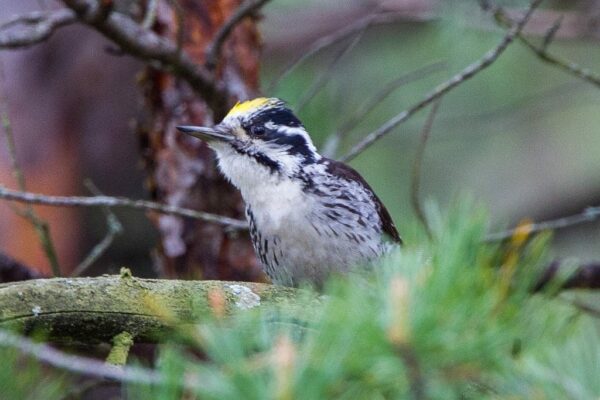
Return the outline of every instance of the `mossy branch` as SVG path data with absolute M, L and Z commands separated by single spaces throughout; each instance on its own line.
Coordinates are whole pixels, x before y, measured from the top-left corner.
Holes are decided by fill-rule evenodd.
M 304 313 L 317 305 L 318 300 L 301 290 L 273 285 L 241 282 L 164 280 L 135 278 L 128 274 L 115 275 L 89 278 L 63 278 L 41 279 L 0 285 L 0 328 L 17 328 L 28 334 L 38 331 L 46 335 L 48 340 L 60 343 L 75 343 L 92 344 L 100 342 L 111 342 L 112 338 L 125 331 L 135 337 L 135 342 L 154 342 L 163 340 L 175 327 L 193 323 L 203 315 L 272 306 L 281 307 L 290 312 Z M 217 311 L 211 301 L 216 292 L 224 300 Z

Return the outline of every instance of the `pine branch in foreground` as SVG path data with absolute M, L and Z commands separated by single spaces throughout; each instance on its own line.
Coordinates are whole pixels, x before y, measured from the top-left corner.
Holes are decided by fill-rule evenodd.
M 204 399 L 275 398 L 282 399 L 357 398 L 468 399 L 493 398 L 597 398 L 600 392 L 596 377 L 600 375 L 600 341 L 597 334 L 599 322 L 573 305 L 581 294 L 555 295 L 552 289 L 532 295 L 531 290 L 548 261 L 548 234 L 535 237 L 514 236 L 510 246 L 482 242 L 487 226 L 487 217 L 467 200 L 446 215 L 429 212 L 433 240 L 401 250 L 384 261 L 374 277 L 357 276 L 331 282 L 319 306 L 311 309 L 309 319 L 300 322 L 296 314 L 260 307 L 231 315 L 224 311 L 222 299 L 213 294 L 208 300 L 213 312 L 203 314 L 198 324 L 177 325 L 156 305 L 157 316 L 166 324 L 171 324 L 175 338 L 187 337 L 190 345 L 201 358 L 186 352 L 176 343 L 163 345 L 156 370 L 161 379 L 153 384 L 134 381 L 125 384 L 130 399 Z M 589 305 L 599 296 L 590 292 Z
M 576 317 L 581 313 L 567 303 L 543 293 L 532 296 L 529 291 L 547 262 L 547 235 L 525 240 L 515 237 L 511 248 L 482 243 L 486 225 L 485 215 L 467 202 L 447 217 L 431 216 L 433 239 L 430 244 L 406 249 L 386 260 L 375 280 L 354 279 L 332 282 L 323 308 L 316 312 L 314 324 L 302 334 L 284 323 L 273 324 L 272 316 L 259 312 L 205 322 L 199 330 L 205 361 L 194 360 L 170 345 L 163 349 L 160 372 L 175 379 L 184 371 L 205 383 L 196 390 L 185 392 L 190 398 L 215 399 L 257 398 L 303 399 L 326 398 L 398 398 L 431 399 L 530 398 L 535 395 L 547 398 L 592 398 L 600 395 L 600 387 L 592 377 L 600 375 L 600 340 L 589 340 L 599 323 L 588 316 Z M 133 385 L 128 390 L 133 399 L 156 398 L 156 386 Z M 177 399 L 183 392 L 174 390 L 170 398 Z M 563 362 L 571 366 L 565 372 Z

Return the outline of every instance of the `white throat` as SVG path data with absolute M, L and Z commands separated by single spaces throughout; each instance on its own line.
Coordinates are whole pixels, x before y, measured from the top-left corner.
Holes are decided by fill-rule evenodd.
M 239 189 L 245 202 L 255 209 L 271 209 L 284 205 L 297 203 L 303 195 L 301 184 L 298 180 L 289 178 L 300 166 L 294 157 L 287 156 L 276 159 L 280 162 L 282 170 L 278 173 L 259 163 L 251 156 L 239 154 L 227 144 L 216 143 L 211 145 L 217 155 L 219 168 L 228 180 Z M 280 160 L 288 160 L 287 164 Z

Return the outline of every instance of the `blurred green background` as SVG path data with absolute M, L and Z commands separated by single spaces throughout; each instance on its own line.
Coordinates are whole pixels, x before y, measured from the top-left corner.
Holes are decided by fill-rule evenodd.
M 600 202 L 600 89 L 541 61 L 528 49 L 517 41 L 490 67 L 445 96 L 437 114 L 423 160 L 421 197 L 444 206 L 458 193 L 468 193 L 489 207 L 497 229 L 517 223 L 524 218 L 542 220 L 568 215 Z M 433 5 L 411 20 L 370 27 L 356 46 L 337 63 L 331 77 L 309 104 L 299 114 L 320 149 L 329 135 L 346 122 L 363 102 L 402 75 L 435 62 L 445 62 L 444 69 L 399 88 L 342 139 L 337 155 L 345 154 L 351 146 L 388 119 L 417 102 L 438 84 L 450 78 L 500 42 L 505 32 L 495 26 L 491 15 L 481 12 L 475 2 L 450 1 L 446 2 L 412 2 Z M 404 236 L 413 236 L 415 217 L 409 204 L 411 171 L 421 129 L 428 113 L 427 109 L 405 122 L 350 163 L 365 176 L 389 208 Z M 314 43 L 310 32 L 291 34 L 288 27 L 298 24 L 298 14 L 307 18 L 299 25 L 311 29 L 310 18 L 330 22 L 338 27 L 344 26 L 352 13 L 360 14 L 362 2 L 313 2 L 275 1 L 268 8 L 262 25 L 267 47 L 264 58 L 263 81 L 266 87 L 298 52 Z M 271 95 L 282 97 L 294 107 L 302 99 L 311 83 L 329 66 L 333 58 L 352 38 L 317 54 L 287 76 Z M 594 70 L 600 64 L 600 48 L 597 36 L 572 37 L 564 21 L 548 51 Z M 555 243 L 557 256 L 600 257 L 600 225 L 596 223 L 556 232 Z M 585 2 L 558 2 L 545 2 L 546 8 L 540 11 L 545 18 L 567 12 L 576 15 L 584 11 Z M 527 1 L 498 2 L 508 6 L 525 6 Z M 543 38 L 531 35 L 532 40 L 540 44 Z M 533 30 L 543 23 L 533 19 Z M 330 32 L 335 29 L 322 27 L 323 31 Z

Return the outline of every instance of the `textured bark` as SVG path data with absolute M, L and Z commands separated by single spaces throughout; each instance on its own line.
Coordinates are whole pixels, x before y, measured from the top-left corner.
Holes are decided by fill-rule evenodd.
M 197 139 L 186 137 L 175 130 L 177 124 L 211 125 L 223 117 L 221 109 L 215 115 L 200 98 L 185 85 L 166 73 L 148 69 L 142 81 L 144 91 L 146 112 L 138 127 L 150 192 L 157 201 L 243 219 L 243 206 L 239 193 L 216 172 L 213 152 Z M 246 233 L 233 238 L 217 225 L 170 216 L 156 216 L 152 217 L 161 234 L 158 261 L 161 272 L 170 277 L 180 277 L 229 280 L 262 280 L 262 274 Z M 154 29 L 160 34 L 173 40 L 180 40 L 183 49 L 200 65 L 204 62 L 205 50 L 217 31 L 242 1 L 236 0 L 210 0 L 204 1 L 185 0 L 177 2 L 178 8 L 168 7 L 172 2 L 160 2 Z M 234 30 L 225 44 L 216 71 L 217 77 L 225 83 L 233 98 L 225 99 L 227 104 L 254 96 L 258 87 L 259 40 L 254 19 L 246 18 Z
M 88 345 L 100 342 L 110 342 L 114 336 L 124 332 L 131 334 L 136 342 L 152 342 L 159 341 L 172 332 L 173 327 L 192 323 L 208 313 L 225 314 L 240 310 L 279 306 L 294 315 L 305 315 L 319 305 L 318 299 L 308 297 L 303 291 L 286 287 L 256 283 L 138 279 L 125 274 L 92 278 L 64 278 L 40 279 L 8 284 L 0 284 L 0 328 L 18 328 L 27 334 L 40 332 L 48 336 L 48 340 L 60 343 L 82 343 Z

